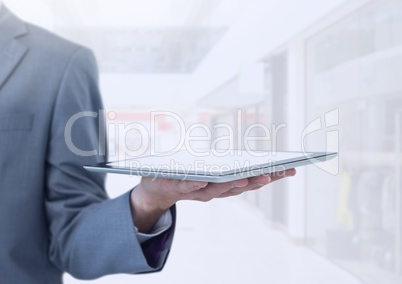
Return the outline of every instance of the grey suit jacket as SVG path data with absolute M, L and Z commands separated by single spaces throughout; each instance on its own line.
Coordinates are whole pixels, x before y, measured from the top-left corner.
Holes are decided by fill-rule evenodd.
M 172 242 L 174 228 L 160 238 L 154 238 L 141 246 L 137 240 L 130 212 L 129 193 L 113 200 L 109 200 L 104 190 L 104 175 L 92 174 L 84 170 L 81 166 L 105 161 L 105 157 L 100 155 L 82 157 L 74 154 L 67 148 L 64 138 L 64 129 L 69 118 L 78 112 L 87 111 L 98 112 L 102 107 L 98 88 L 97 69 L 94 57 L 90 51 L 32 25 L 22 22 L 3 6 L 0 12 L 0 283 L 58 284 L 62 282 L 62 274 L 65 270 L 77 278 L 90 279 L 113 273 L 141 273 L 161 270 L 165 262 Z M 97 119 L 92 117 L 78 119 L 72 130 L 72 139 L 76 147 L 83 150 L 98 149 L 99 135 Z M 158 259 L 151 254 L 159 249 Z

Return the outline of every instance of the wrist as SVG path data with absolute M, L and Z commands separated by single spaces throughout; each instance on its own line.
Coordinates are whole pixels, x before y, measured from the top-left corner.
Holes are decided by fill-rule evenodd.
M 140 184 L 133 189 L 130 195 L 131 212 L 132 214 L 134 224 L 137 228 L 139 232 L 144 233 L 148 233 L 152 228 L 157 221 L 174 203 L 169 202 L 166 200 L 158 200 L 158 196 L 152 196 L 149 191 L 143 188 L 144 187 Z
M 137 206 L 143 211 L 148 213 L 157 212 L 164 212 L 167 210 L 177 202 L 177 200 L 171 200 L 165 196 L 163 196 L 160 192 L 147 188 L 147 186 L 140 183 L 132 190 L 131 195 L 131 202 Z

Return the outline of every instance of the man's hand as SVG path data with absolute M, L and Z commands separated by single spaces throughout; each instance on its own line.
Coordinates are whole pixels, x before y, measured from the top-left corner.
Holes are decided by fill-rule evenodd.
M 149 231 L 162 214 L 178 201 L 183 200 L 209 201 L 215 198 L 221 198 L 233 196 L 241 194 L 247 191 L 255 190 L 274 181 L 290 176 L 294 176 L 296 173 L 295 169 L 290 169 L 285 171 L 249 178 L 223 183 L 214 183 L 191 181 L 186 181 L 162 178 L 158 179 L 143 177 L 139 185 L 131 192 L 131 206 L 134 223 L 140 232 L 145 233 Z

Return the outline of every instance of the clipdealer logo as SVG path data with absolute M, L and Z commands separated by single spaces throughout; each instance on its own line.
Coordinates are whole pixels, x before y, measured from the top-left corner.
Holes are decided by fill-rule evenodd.
M 188 127 L 180 116 L 174 113 L 165 111 L 161 112 L 151 112 L 149 118 L 150 127 L 134 121 L 129 123 L 114 122 L 106 125 L 106 116 L 112 122 L 118 115 L 114 112 L 107 113 L 104 109 L 97 112 L 85 111 L 73 115 L 66 124 L 64 134 L 66 145 L 71 152 L 82 157 L 87 157 L 97 155 L 106 155 L 106 135 L 114 128 L 114 144 L 122 148 L 117 152 L 119 162 L 131 157 L 138 157 L 149 150 L 151 155 L 169 156 L 185 148 L 192 156 L 201 158 L 210 155 L 221 157 L 234 154 L 234 144 L 243 145 L 248 153 L 256 157 L 266 155 L 266 152 L 253 151 L 249 143 L 255 141 L 259 141 L 272 146 L 271 152 L 275 155 L 277 151 L 277 140 L 279 132 L 288 126 L 284 123 L 277 125 L 273 124 L 270 130 L 267 125 L 260 123 L 254 123 L 250 125 L 243 131 L 240 124 L 234 125 L 222 123 L 216 124 L 210 127 L 202 123 L 195 123 Z M 325 152 L 339 152 L 339 132 L 337 128 L 339 124 L 339 109 L 335 109 L 328 112 L 322 117 L 317 118 L 307 125 L 301 134 L 301 148 L 304 155 L 310 159 L 316 167 L 330 174 L 335 175 L 339 174 L 339 157 L 337 156 L 325 162 L 314 161 L 306 147 L 309 136 L 316 139 L 316 135 L 324 135 Z M 85 117 L 85 123 L 98 123 L 98 133 L 91 133 L 99 136 L 98 149 L 82 150 L 73 143 L 72 135 L 74 124 Z M 158 132 L 156 128 L 156 120 L 158 116 L 167 117 L 176 123 L 178 127 L 175 132 L 179 141 L 166 151 L 156 151 L 156 137 Z M 127 144 L 127 137 L 132 131 L 136 133 L 138 137 L 137 141 L 138 147 L 134 149 Z M 192 148 L 191 142 L 208 142 L 210 146 L 202 149 Z M 224 130 L 229 134 L 214 137 L 213 133 L 218 129 Z M 227 142 L 228 147 L 222 150 L 215 149 L 218 143 Z M 262 136 L 251 135 L 253 129 L 258 129 Z M 202 131 L 203 135 L 193 135 L 194 130 Z M 238 110 L 238 118 L 243 114 Z M 242 135 L 234 135 L 238 132 Z M 315 153 L 317 149 L 312 149 Z
M 85 157 L 97 155 L 105 155 L 107 151 L 105 142 L 107 134 L 113 133 L 113 143 L 119 150 L 114 149 L 113 154 L 117 153 L 119 161 L 131 157 L 138 157 L 149 151 L 151 156 L 169 156 L 185 148 L 193 157 L 205 157 L 211 154 L 218 157 L 231 156 L 235 155 L 236 149 L 240 150 L 244 148 L 248 153 L 256 157 L 265 156 L 266 152 L 254 150 L 251 145 L 256 142 L 268 144 L 272 146 L 271 151 L 274 155 L 277 151 L 277 138 L 280 132 L 288 126 L 284 123 L 276 125 L 272 124 L 271 128 L 262 123 L 253 123 L 244 128 L 241 123 L 230 124 L 226 123 L 219 123 L 209 126 L 203 123 L 194 123 L 190 125 L 186 125 L 185 121 L 178 114 L 167 111 L 158 111 L 150 112 L 149 119 L 146 123 L 141 123 L 133 121 L 128 123 L 122 122 L 112 122 L 116 117 L 116 113 L 112 112 L 106 113 L 105 109 L 98 112 L 86 111 L 75 114 L 67 121 L 64 131 L 64 136 L 66 145 L 71 152 L 77 155 Z M 74 125 L 80 121 L 80 125 L 90 124 L 98 122 L 98 133 L 92 133 L 99 136 L 99 145 L 91 150 L 83 150 L 74 144 L 72 137 Z M 158 117 L 162 117 L 169 120 L 173 130 L 174 138 L 170 137 L 169 148 L 163 149 L 157 149 L 158 145 L 163 138 L 157 124 Z M 137 138 L 136 143 L 137 147 L 130 146 L 127 138 L 135 132 Z M 238 109 L 237 118 L 238 122 L 242 120 L 242 111 Z M 192 143 L 199 143 L 208 144 L 208 146 L 199 148 Z M 217 131 L 223 132 L 225 134 L 214 136 Z M 252 134 L 255 130 L 261 134 L 257 136 Z M 107 116 L 109 123 L 105 124 Z M 223 147 L 218 147 L 223 144 L 227 146 Z M 109 149 L 109 156 L 111 153 L 111 149 Z

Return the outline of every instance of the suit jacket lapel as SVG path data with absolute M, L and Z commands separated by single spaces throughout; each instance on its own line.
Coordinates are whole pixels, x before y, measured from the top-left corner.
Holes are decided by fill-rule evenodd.
M 15 40 L 13 40 L 6 45 L 4 51 L 3 49 L 0 55 L 0 89 L 12 73 L 18 65 L 27 51 L 26 47 L 20 44 Z
M 3 5 L 0 11 L 0 89 L 21 61 L 29 48 L 23 45 L 18 41 L 18 37 L 27 34 L 26 24 L 20 20 L 16 17 Z

